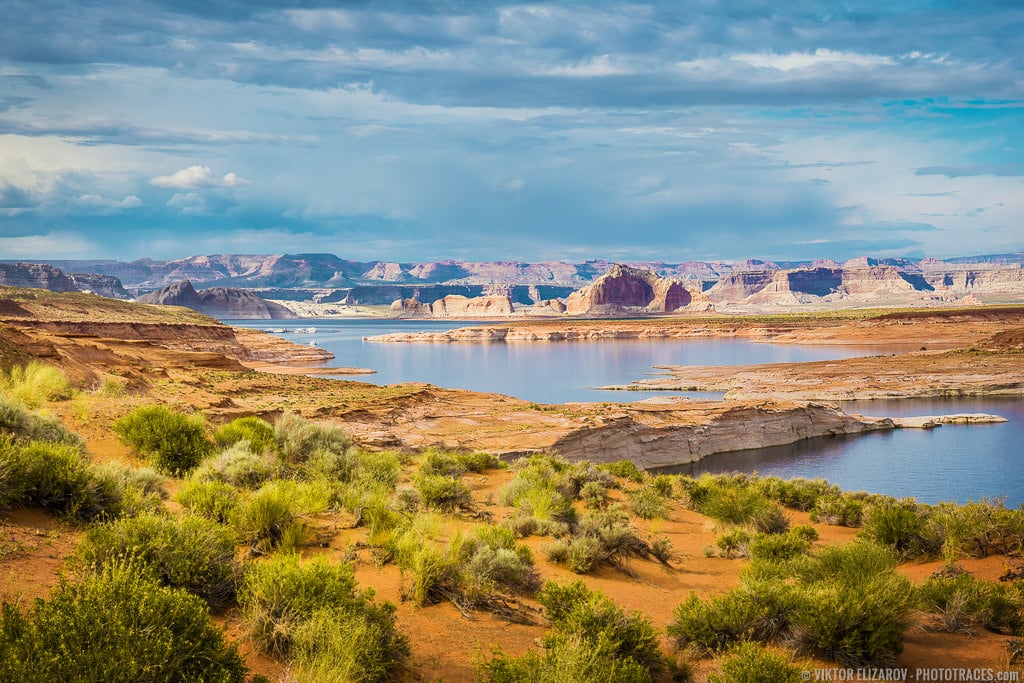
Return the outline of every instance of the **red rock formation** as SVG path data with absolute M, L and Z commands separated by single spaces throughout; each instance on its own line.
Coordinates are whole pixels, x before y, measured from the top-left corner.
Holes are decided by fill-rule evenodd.
M 288 319 L 296 317 L 294 313 L 279 304 L 263 300 L 250 290 L 233 288 L 216 287 L 199 291 L 195 290 L 188 279 L 139 298 L 136 301 L 143 303 L 183 306 L 217 318 L 226 319 Z
M 594 283 L 572 293 L 566 300 L 566 311 L 571 315 L 610 315 L 628 313 L 669 313 L 693 307 L 699 310 L 707 310 L 710 304 L 707 298 L 700 293 L 688 288 L 681 282 L 659 277 L 654 272 L 616 264 L 605 274 L 597 279 Z

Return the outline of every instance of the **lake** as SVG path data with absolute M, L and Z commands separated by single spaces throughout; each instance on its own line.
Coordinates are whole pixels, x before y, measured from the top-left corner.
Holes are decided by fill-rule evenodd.
M 316 334 L 288 332 L 279 335 L 302 344 L 313 342 L 336 355 L 327 367 L 353 366 L 377 369 L 377 374 L 349 378 L 374 383 L 419 382 L 483 392 L 501 393 L 540 403 L 580 401 L 634 401 L 654 396 L 677 395 L 681 392 L 601 391 L 592 387 L 626 383 L 654 372 L 655 365 L 736 365 L 824 360 L 892 352 L 891 348 L 768 344 L 728 338 L 625 340 L 588 342 L 388 344 L 362 341 L 364 336 L 397 332 L 442 331 L 475 323 L 460 321 L 405 321 L 356 319 L 226 322 L 258 329 L 316 327 Z M 849 490 L 865 490 L 933 502 L 1003 496 L 1013 506 L 1024 504 L 1024 482 L 1019 461 L 1024 452 L 1024 399 L 986 399 L 869 401 L 843 402 L 844 411 L 868 415 L 901 416 L 970 412 L 995 413 L 1010 419 L 1010 423 L 987 425 L 947 425 L 931 430 L 904 430 L 847 437 L 830 437 L 799 442 L 787 446 L 713 455 L 695 464 L 672 468 L 683 473 L 753 471 L 785 477 L 823 477 Z M 722 394 L 682 392 L 695 397 L 719 399 Z

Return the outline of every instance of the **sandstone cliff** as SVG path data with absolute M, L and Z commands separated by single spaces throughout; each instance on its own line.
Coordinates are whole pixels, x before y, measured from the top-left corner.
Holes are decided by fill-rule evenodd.
M 43 289 L 59 292 L 89 292 L 112 298 L 129 299 L 129 295 L 117 278 L 93 273 L 76 273 L 66 274 L 62 270 L 46 264 L 27 263 L 5 264 L 0 262 L 0 285 Z
M 610 315 L 636 313 L 670 313 L 685 310 L 707 310 L 711 308 L 709 300 L 702 294 L 686 286 L 680 281 L 660 277 L 652 271 L 616 264 L 606 273 L 589 285 L 569 295 L 566 301 L 566 312 L 570 315 Z
M 484 296 L 471 298 L 458 295 L 448 295 L 429 304 L 415 299 L 401 299 L 391 303 L 391 316 L 398 318 L 456 318 L 467 319 L 495 317 L 508 317 L 513 315 L 515 311 L 511 299 L 507 296 Z
M 218 287 L 196 291 L 188 279 L 153 293 L 139 297 L 138 302 L 151 304 L 181 306 L 221 319 L 288 319 L 297 317 L 290 310 L 279 304 L 263 300 L 251 291 L 243 289 Z

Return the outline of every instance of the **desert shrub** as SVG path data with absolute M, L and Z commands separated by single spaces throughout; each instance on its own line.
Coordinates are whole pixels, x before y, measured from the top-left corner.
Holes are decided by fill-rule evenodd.
M 501 521 L 501 525 L 511 530 L 517 538 L 525 538 L 533 535 L 559 537 L 568 535 L 570 531 L 568 524 L 548 519 L 540 519 L 522 510 L 518 510 Z
M 795 631 L 799 640 L 825 655 L 845 665 L 882 664 L 890 662 L 902 651 L 902 633 L 909 624 L 907 618 L 909 583 L 905 578 L 893 572 L 876 577 L 861 585 L 853 586 L 832 582 L 816 584 L 806 588 L 792 617 Z
M 607 485 L 596 481 L 590 481 L 583 485 L 580 492 L 580 497 L 584 501 L 588 508 L 597 510 L 604 509 L 609 504 L 609 491 Z
M 0 396 L 0 433 L 7 432 L 15 438 L 24 441 L 42 441 L 56 443 L 62 443 L 72 446 L 80 447 L 84 445 L 82 439 L 65 428 L 56 418 L 44 416 L 31 411 L 25 407 L 6 398 Z
M 716 538 L 716 545 L 725 555 L 726 559 L 731 559 L 734 555 L 745 556 L 748 554 L 748 545 L 750 542 L 750 534 L 746 531 L 742 529 L 734 529 L 731 531 L 721 535 Z
M 255 551 L 263 552 L 277 548 L 291 550 L 301 546 L 309 535 L 302 516 L 323 511 L 330 505 L 333 491 L 328 487 L 312 483 L 288 481 L 272 481 L 259 489 L 244 496 L 232 516 L 232 524 L 244 542 L 252 546 Z
M 425 475 L 443 475 L 451 477 L 457 477 L 467 472 L 479 473 L 489 469 L 495 469 L 503 466 L 496 456 L 482 452 L 463 452 L 428 449 L 424 454 L 419 469 L 419 473 Z
M 328 622 L 335 622 L 335 628 L 360 630 L 375 635 L 375 643 L 353 644 L 347 655 L 371 670 L 379 670 L 380 664 L 388 671 L 408 655 L 408 642 L 395 628 L 395 607 L 390 603 L 375 604 L 373 590 L 358 591 L 351 567 L 344 564 L 331 564 L 322 557 L 302 562 L 296 554 L 277 554 L 264 561 L 254 562 L 247 567 L 238 592 L 238 601 L 249 635 L 263 651 L 278 656 L 288 655 L 294 646 L 301 648 L 300 662 L 311 665 L 315 655 L 327 653 L 338 644 L 319 640 L 314 626 Z
M 471 490 L 463 483 L 454 477 L 443 475 L 427 475 L 421 474 L 416 477 L 414 481 L 416 489 L 425 507 L 446 511 L 451 511 L 469 506 L 472 502 Z
M 919 608 L 935 615 L 936 628 L 954 633 L 976 634 L 978 628 L 1015 633 L 1024 625 L 1024 604 L 1021 593 L 1002 584 L 980 580 L 966 573 L 961 573 L 954 576 L 931 577 L 915 590 L 914 600 Z
M 351 445 L 351 438 L 341 429 L 332 425 L 322 425 L 309 421 L 295 413 L 285 413 L 277 419 L 274 428 L 274 433 L 280 455 L 285 464 L 298 465 L 306 462 L 318 452 L 325 452 L 337 455 L 345 453 Z M 348 480 L 346 475 L 343 479 Z
M 805 553 L 810 549 L 811 543 L 806 532 L 797 529 L 809 529 L 813 532 L 813 527 L 799 527 L 785 534 L 758 534 L 751 541 L 749 547 L 750 557 L 756 560 L 785 561 Z
M 660 559 L 652 550 L 651 546 L 637 534 L 636 530 L 628 523 L 628 516 L 620 506 L 612 506 L 603 511 L 590 513 L 583 518 L 567 539 L 550 544 L 544 549 L 549 561 L 566 564 L 571 571 L 583 574 L 606 564 L 629 574 L 628 562 L 635 557 Z
M 908 617 L 911 604 L 911 585 L 907 579 L 894 570 L 899 559 L 893 551 L 868 542 L 860 542 L 823 549 L 796 568 L 802 589 L 792 616 L 793 629 L 798 642 L 846 665 L 877 664 L 889 662 L 902 651 L 902 634 L 908 625 Z
M 807 525 L 799 525 L 790 529 L 790 534 L 803 539 L 810 543 L 819 540 L 819 535 L 817 531 L 813 526 Z
M 667 519 L 668 513 L 667 498 L 658 487 L 645 485 L 627 493 L 630 506 L 634 514 L 644 519 Z
M 244 441 L 248 442 L 251 452 L 261 455 L 270 452 L 276 452 L 277 446 L 273 426 L 264 419 L 254 416 L 248 416 L 235 419 L 219 427 L 214 434 L 214 441 L 220 448 L 227 448 L 239 442 Z
M 861 534 L 863 537 L 893 549 L 904 558 L 937 555 L 944 541 L 938 528 L 931 522 L 929 509 L 925 506 L 919 506 L 913 499 L 899 500 L 889 499 L 871 506 L 867 514 Z
M 26 365 L 13 367 L 6 373 L 0 372 L 0 393 L 15 403 L 31 408 L 37 408 L 44 402 L 68 399 L 74 394 L 73 389 L 66 375 L 56 367 L 33 360 Z
M 948 503 L 940 504 L 931 510 L 930 522 L 938 528 L 943 539 L 942 553 L 950 563 L 962 556 L 983 557 L 999 554 L 1004 555 L 1014 555 L 1024 551 L 1024 509 L 1008 509 L 1002 499 L 991 500 L 984 499 L 977 501 L 969 501 L 965 506 Z
M 708 683 L 797 683 L 801 680 L 801 669 L 791 664 L 785 655 L 775 653 L 756 643 L 746 641 L 731 648 L 727 656 L 723 658 L 720 672 L 712 673 L 708 678 Z
M 123 379 L 109 376 L 104 378 L 100 384 L 95 390 L 96 395 L 108 398 L 123 398 L 127 393 L 127 382 Z
M 257 488 L 274 476 L 275 468 L 273 464 L 266 456 L 253 452 L 247 440 L 240 440 L 230 445 L 220 453 L 204 461 L 191 475 L 194 480 L 204 482 L 219 482 L 242 488 Z
M 519 508 L 521 514 L 535 518 L 543 522 L 559 522 L 570 526 L 575 524 L 578 516 L 576 511 L 572 506 L 572 499 L 559 490 L 558 486 L 565 481 L 565 473 L 570 470 L 569 464 L 549 456 L 535 456 L 515 463 L 517 475 L 500 490 L 498 499 L 500 504 Z
M 815 502 L 810 513 L 811 520 L 836 526 L 859 527 L 863 524 L 865 505 L 864 501 L 845 493 L 836 493 L 828 492 L 819 497 Z
M 675 554 L 672 548 L 672 541 L 667 537 L 663 537 L 653 541 L 650 546 L 652 556 L 659 562 L 664 565 L 670 565 L 671 561 L 675 558 Z
M 564 587 L 549 581 L 539 597 L 553 626 L 543 639 L 544 654 L 531 653 L 519 658 L 511 658 L 497 650 L 489 660 L 478 663 L 478 671 L 483 680 L 503 683 L 535 681 L 554 683 L 565 681 L 596 682 L 601 681 L 646 682 L 652 680 L 652 674 L 666 669 L 665 659 L 658 645 L 658 632 L 646 617 L 636 613 L 626 613 L 602 594 L 590 591 L 579 581 Z
M 842 493 L 839 488 L 823 479 L 807 479 L 803 478 L 785 479 L 774 477 L 762 477 L 755 482 L 755 487 L 762 495 L 786 507 L 804 511 L 810 511 L 823 496 L 838 496 Z
M 159 510 L 166 495 L 164 488 L 164 477 L 151 468 L 135 468 L 115 462 L 93 463 L 88 466 L 93 479 L 93 490 L 103 493 L 99 496 L 98 504 L 102 509 L 101 514 L 107 517 L 128 516 Z
M 199 416 L 189 416 L 162 406 L 142 406 L 114 422 L 113 428 L 123 442 L 141 455 L 151 460 L 160 471 L 176 476 L 184 475 L 194 469 L 211 450 L 212 445 L 206 435 L 205 421 Z
M 91 463 L 78 447 L 60 443 L 34 442 L 18 443 L 9 438 L 0 437 L 0 476 L 7 478 L 8 484 L 0 495 L 0 503 L 37 506 L 72 519 L 88 521 L 101 516 L 114 517 L 124 514 L 133 514 L 159 505 L 158 495 L 145 493 L 141 483 L 115 465 L 97 466 Z
M 642 483 L 648 475 L 643 471 L 631 460 L 619 460 L 619 461 L 599 465 L 599 467 L 607 471 L 613 475 L 637 483 Z
M 187 481 L 182 486 L 175 498 L 186 509 L 200 516 L 221 524 L 230 523 L 239 504 L 240 498 L 240 493 L 235 487 L 227 483 L 219 481 Z
M 704 655 L 719 652 L 738 642 L 774 635 L 779 617 L 771 605 L 760 603 L 753 592 L 741 587 L 725 594 L 702 600 L 694 592 L 674 610 L 672 622 L 666 627 L 666 632 L 675 639 L 680 646 L 691 646 Z
M 96 566 L 131 560 L 135 566 L 147 566 L 162 585 L 183 589 L 203 599 L 213 607 L 223 607 L 233 598 L 239 568 L 235 558 L 237 538 L 231 529 L 201 517 L 187 514 L 173 516 L 154 514 L 145 514 L 134 518 L 127 518 L 90 528 L 78 555 L 87 563 Z
M 318 610 L 294 627 L 291 663 L 296 679 L 310 683 L 334 683 L 340 681 L 356 683 L 369 683 L 394 680 L 394 675 L 410 654 L 407 640 L 396 631 L 393 623 L 383 619 L 368 618 L 361 610 L 345 607 L 333 607 Z
M 765 533 L 784 533 L 788 528 L 788 521 L 778 504 L 770 500 L 749 484 L 746 478 L 732 478 L 704 475 L 696 480 L 692 480 L 684 486 L 691 505 L 696 511 L 728 525 L 747 526 L 755 531 Z
M 129 562 L 115 562 L 73 584 L 65 580 L 52 590 L 48 601 L 39 600 L 23 615 L 15 605 L 4 604 L 0 632 L 0 680 L 33 682 L 54 681 L 164 682 L 198 680 L 226 683 L 246 680 L 246 668 L 235 647 L 226 643 L 222 631 L 209 619 L 204 601 L 184 591 L 161 586 L 146 569 Z
M 403 455 L 394 451 L 381 451 L 377 452 L 359 451 L 357 455 L 357 467 L 356 480 L 361 486 L 380 487 L 390 490 L 396 486 L 402 473 L 403 463 L 405 459 Z
M 440 548 L 426 538 L 422 529 L 411 528 L 396 540 L 395 558 L 403 573 L 411 574 L 412 583 L 405 590 L 405 595 L 419 606 L 450 600 L 465 611 L 480 608 L 496 611 L 507 618 L 521 620 L 522 615 L 505 604 L 504 596 L 534 593 L 539 587 L 539 575 L 534 566 L 532 555 L 526 546 L 516 544 L 514 534 L 503 526 L 477 527 L 471 535 L 453 534 L 445 548 Z

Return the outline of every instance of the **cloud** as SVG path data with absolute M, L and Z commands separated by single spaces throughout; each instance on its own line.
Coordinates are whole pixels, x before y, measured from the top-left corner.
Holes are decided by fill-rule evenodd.
M 81 234 L 65 232 L 50 232 L 41 234 L 34 234 L 11 237 L 0 237 L 0 253 L 7 259 L 45 259 L 78 258 L 93 251 L 96 247 Z
M 194 214 L 203 212 L 207 206 L 205 200 L 196 192 L 189 192 L 187 193 L 176 193 L 166 202 L 166 206 L 177 209 L 186 214 Z
M 82 194 L 72 200 L 72 203 L 85 208 L 93 208 L 99 210 L 120 210 L 138 208 L 143 206 L 143 202 L 137 195 L 126 195 L 122 199 L 118 200 L 105 197 L 99 194 Z
M 251 185 L 251 181 L 245 179 L 232 172 L 227 173 L 219 180 L 208 166 L 193 165 L 169 175 L 158 176 L 151 179 L 149 184 L 160 187 L 182 189 L 193 189 L 235 187 Z
M 975 164 L 971 165 L 952 165 L 919 167 L 915 169 L 915 174 L 920 176 L 935 175 L 945 176 L 949 178 L 957 178 L 971 176 L 1017 176 L 1024 175 L 1024 170 L 1019 165 L 1011 164 Z

